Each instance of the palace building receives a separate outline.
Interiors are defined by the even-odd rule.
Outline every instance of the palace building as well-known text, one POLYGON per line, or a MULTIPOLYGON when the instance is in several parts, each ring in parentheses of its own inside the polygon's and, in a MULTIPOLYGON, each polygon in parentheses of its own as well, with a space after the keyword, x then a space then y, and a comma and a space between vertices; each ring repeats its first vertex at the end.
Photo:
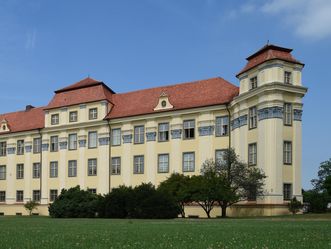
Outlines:
MULTIPOLYGON (((308 89, 302 86, 301 74, 304 64, 294 58, 290 49, 268 44, 248 57, 246 66, 236 75, 239 81, 239 87, 221 78, 214 78, 123 93, 116 93, 103 82, 89 78, 55 91, 54 96, 46 106, 40 107, 26 106, 25 110, 12 113, 0 114, 0 213, 6 215, 27 214, 23 206, 26 201, 33 200, 40 202, 36 212, 41 215, 48 215, 48 204, 53 202, 63 188, 69 188, 79 185, 83 188, 99 194, 105 194, 120 185, 134 186, 147 181, 157 185, 175 172, 191 175, 200 173, 201 166, 206 159, 219 159, 226 148, 233 147, 241 160, 246 162, 252 167, 261 167, 267 176, 265 183, 265 197, 239 203, 230 208, 229 214, 246 214, 273 215, 287 212, 287 201, 295 196, 302 201, 301 185, 302 115, 302 100, 308 89)), ((203 209, 190 205, 185 212, 189 215, 204 215, 203 209)), ((212 215, 220 215, 220 209, 214 208, 212 215)))

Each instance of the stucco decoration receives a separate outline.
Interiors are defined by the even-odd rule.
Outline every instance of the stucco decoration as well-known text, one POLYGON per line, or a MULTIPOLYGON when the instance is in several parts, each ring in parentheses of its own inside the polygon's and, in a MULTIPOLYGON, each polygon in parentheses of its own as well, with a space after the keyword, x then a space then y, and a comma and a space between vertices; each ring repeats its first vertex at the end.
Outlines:
POLYGON ((157 106, 154 109, 154 111, 164 110, 168 109, 172 109, 173 107, 173 106, 170 102, 169 100, 169 96, 164 92, 162 92, 159 97, 157 106))

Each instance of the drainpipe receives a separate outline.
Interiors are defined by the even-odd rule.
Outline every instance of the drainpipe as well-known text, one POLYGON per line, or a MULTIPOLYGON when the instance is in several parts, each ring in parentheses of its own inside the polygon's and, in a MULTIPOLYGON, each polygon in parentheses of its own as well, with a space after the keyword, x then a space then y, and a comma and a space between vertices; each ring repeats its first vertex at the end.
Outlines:
POLYGON ((41 129, 38 129, 38 131, 40 138, 39 136, 40 140, 40 177, 39 175, 40 183, 40 204, 42 200, 42 167, 43 169, 42 164, 42 150, 43 152, 42 147, 42 136, 41 129))
POLYGON ((111 184, 112 168, 111 152, 111 126, 109 118, 107 121, 108 122, 109 132, 109 168, 108 166, 109 170, 109 175, 108 173, 109 181, 109 193, 111 190, 111 184))
POLYGON ((226 104, 226 108, 228 113, 229 119, 229 125, 228 123, 229 131, 229 140, 228 149, 232 148, 231 147, 231 115, 228 104, 226 104))

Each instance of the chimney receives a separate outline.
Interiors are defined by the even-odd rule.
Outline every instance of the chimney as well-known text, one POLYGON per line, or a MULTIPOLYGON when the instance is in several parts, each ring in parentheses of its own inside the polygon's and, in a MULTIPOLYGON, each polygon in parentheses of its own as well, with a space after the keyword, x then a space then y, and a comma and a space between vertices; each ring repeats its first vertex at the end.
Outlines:
POLYGON ((26 105, 26 107, 25 111, 29 111, 34 108, 36 108, 34 106, 30 105, 26 105))

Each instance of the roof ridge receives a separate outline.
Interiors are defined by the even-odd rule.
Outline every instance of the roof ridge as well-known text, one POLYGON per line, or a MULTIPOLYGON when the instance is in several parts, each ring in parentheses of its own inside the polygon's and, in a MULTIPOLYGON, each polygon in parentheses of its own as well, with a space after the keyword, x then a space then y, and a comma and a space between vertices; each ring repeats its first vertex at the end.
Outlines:
POLYGON ((27 111, 25 110, 21 110, 5 113, 0 113, 0 116, 13 114, 18 113, 25 113, 29 112, 33 110, 39 109, 43 109, 47 106, 38 106, 40 107, 35 107, 27 111))
POLYGON ((176 86, 180 86, 192 84, 196 84, 201 82, 204 81, 219 79, 220 79, 236 87, 238 87, 237 86, 221 77, 215 77, 211 78, 198 80, 187 82, 176 83, 168 85, 159 86, 155 87, 151 87, 142 89, 136 90, 120 93, 116 93, 115 96, 118 95, 126 94, 131 93, 143 91, 154 89, 161 88, 172 87, 176 86))

